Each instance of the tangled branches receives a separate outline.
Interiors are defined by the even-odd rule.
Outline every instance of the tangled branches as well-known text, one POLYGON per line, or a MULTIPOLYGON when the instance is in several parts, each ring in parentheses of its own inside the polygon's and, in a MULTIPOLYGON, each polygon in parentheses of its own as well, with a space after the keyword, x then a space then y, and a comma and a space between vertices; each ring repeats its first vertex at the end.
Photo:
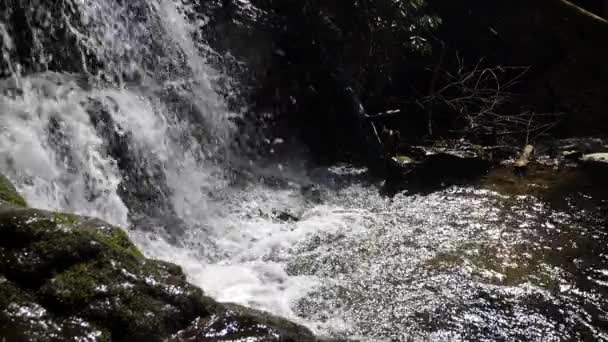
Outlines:
POLYGON ((429 94, 418 100, 417 104, 428 113, 428 133, 433 136, 433 113, 439 109, 446 111, 458 121, 460 133, 468 134, 480 131, 490 131, 497 136, 516 135, 524 134, 527 140, 544 133, 556 124, 558 114, 543 114, 530 111, 525 111, 517 113, 508 113, 507 105, 513 100, 515 94, 512 90, 523 79, 529 68, 525 67, 483 67, 483 58, 472 68, 466 68, 461 58, 457 55, 457 66, 454 71, 449 71, 442 68, 443 56, 433 71, 433 77, 429 94))

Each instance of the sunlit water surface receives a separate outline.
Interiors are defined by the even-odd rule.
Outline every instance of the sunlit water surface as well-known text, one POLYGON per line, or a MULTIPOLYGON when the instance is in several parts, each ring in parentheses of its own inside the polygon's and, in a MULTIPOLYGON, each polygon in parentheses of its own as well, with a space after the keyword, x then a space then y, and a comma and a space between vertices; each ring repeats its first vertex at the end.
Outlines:
POLYGON ((381 197, 377 187, 366 182, 349 181, 345 184, 338 181, 349 168, 330 168, 326 180, 328 187, 321 186, 321 204, 295 185, 279 189, 256 184, 234 192, 222 200, 224 215, 211 223, 219 235, 213 237, 213 249, 221 252, 205 263, 205 249, 174 249, 159 241, 137 238, 149 255, 181 263, 192 280, 220 300, 231 301, 267 310, 302 322, 322 334, 373 341, 433 340, 438 341, 476 340, 532 340, 536 341, 607 340, 608 308, 608 239, 600 207, 575 208, 576 193, 565 196, 560 211, 532 196, 502 194, 477 187, 452 187, 427 194, 399 194, 392 198, 381 197), (278 216, 287 211, 295 218, 285 221, 278 216))

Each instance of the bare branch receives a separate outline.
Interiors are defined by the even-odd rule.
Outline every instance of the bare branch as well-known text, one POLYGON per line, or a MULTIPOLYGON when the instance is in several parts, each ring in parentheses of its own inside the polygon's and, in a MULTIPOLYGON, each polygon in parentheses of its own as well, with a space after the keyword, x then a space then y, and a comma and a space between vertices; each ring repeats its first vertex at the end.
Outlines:
MULTIPOLYGON (((437 105, 445 106, 464 119, 467 124, 466 130, 470 132, 479 129, 492 129, 497 136, 526 133, 526 140, 530 140, 534 136, 541 134, 555 125, 558 115, 549 113, 538 114, 534 112, 512 113, 507 114, 501 113, 505 104, 509 103, 516 95, 510 90, 521 81, 528 71, 529 67, 500 66, 488 68, 483 67, 484 58, 480 59, 471 69, 467 69, 461 56, 457 53, 456 60, 458 64, 455 71, 442 70, 437 65, 433 70, 433 80, 430 94, 417 100, 416 104, 431 114, 437 105), (434 92, 435 84, 442 84, 438 89, 434 92)), ((432 120, 432 115, 429 115, 429 121, 432 120)), ((433 124, 429 122, 429 127, 433 124)))

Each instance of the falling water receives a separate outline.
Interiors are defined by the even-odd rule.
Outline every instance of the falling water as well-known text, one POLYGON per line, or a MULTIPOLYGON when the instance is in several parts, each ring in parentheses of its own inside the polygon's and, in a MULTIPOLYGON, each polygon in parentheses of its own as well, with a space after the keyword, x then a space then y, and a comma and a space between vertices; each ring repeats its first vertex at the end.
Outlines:
POLYGON ((31 32, 18 32, 6 22, 0 21, 3 78, 0 82, 0 171, 11 179, 33 207, 72 212, 101 218, 125 228, 147 256, 183 265, 189 279, 218 300, 241 303, 293 319, 320 333, 374 340, 430 339, 435 340, 552 340, 593 338, 607 340, 608 238, 592 211, 576 212, 553 209, 531 196, 508 196, 475 187, 451 188, 426 195, 382 197, 364 170, 348 166, 302 169, 301 160, 285 160, 262 171, 233 150, 231 143, 237 132, 230 119, 239 114, 230 111, 219 89, 223 76, 206 60, 211 48, 194 37, 206 21, 188 5, 169 0, 96 1, 63 1, 51 10, 31 0, 20 15, 29 19, 31 32), (66 37, 65 46, 58 48, 48 41, 47 32, 66 37), (31 45, 31 51, 17 51, 16 34, 31 45))

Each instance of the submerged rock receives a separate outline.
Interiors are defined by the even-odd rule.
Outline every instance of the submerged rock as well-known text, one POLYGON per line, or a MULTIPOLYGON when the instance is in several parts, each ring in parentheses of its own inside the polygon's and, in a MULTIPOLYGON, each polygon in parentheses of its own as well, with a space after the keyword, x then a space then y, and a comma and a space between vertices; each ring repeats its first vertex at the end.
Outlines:
POLYGON ((213 338, 197 338, 216 331, 225 331, 228 336, 258 341, 315 341, 315 336, 305 328, 271 315, 233 305, 220 304, 205 296, 202 290, 188 283, 180 267, 169 263, 146 259, 131 242, 123 230, 97 219, 28 208, 9 182, 2 178, 0 214, 0 336, 9 341, 159 341, 186 336, 197 337, 193 341, 218 341, 213 338))
POLYGON ((393 195, 402 190, 406 189, 412 192, 426 192, 436 190, 451 185, 464 183, 476 180, 486 174, 492 165, 491 161, 482 151, 471 148, 449 148, 417 147, 409 150, 407 154, 398 155, 390 159, 389 166, 390 176, 383 190, 386 194, 393 195))

